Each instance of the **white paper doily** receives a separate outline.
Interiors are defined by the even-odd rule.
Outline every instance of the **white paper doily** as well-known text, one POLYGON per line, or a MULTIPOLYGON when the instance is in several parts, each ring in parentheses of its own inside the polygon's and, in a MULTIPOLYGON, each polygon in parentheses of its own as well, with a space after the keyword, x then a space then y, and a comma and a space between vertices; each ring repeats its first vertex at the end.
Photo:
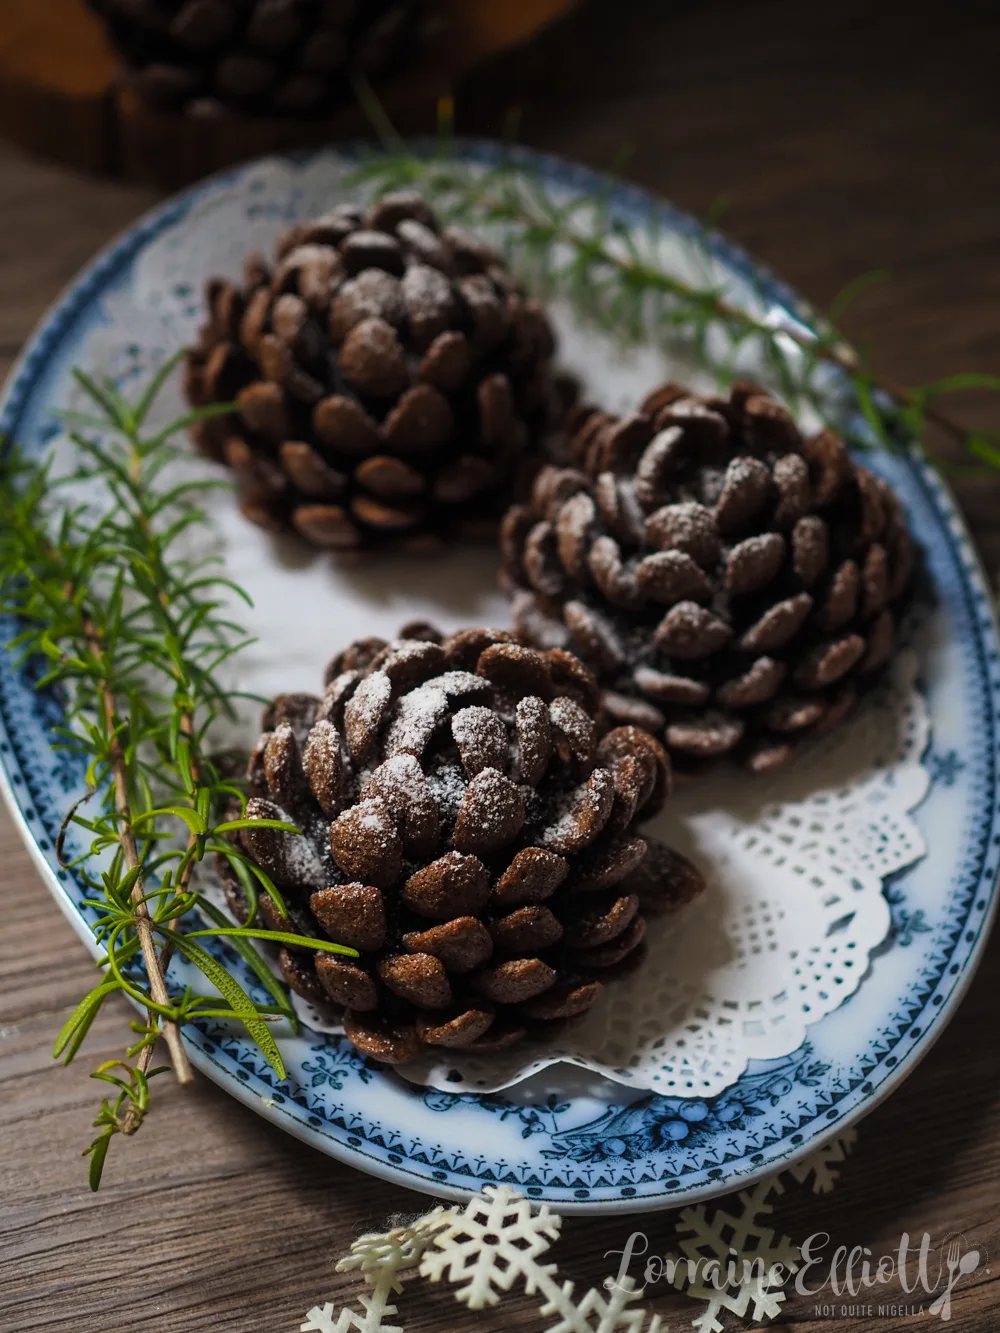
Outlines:
MULTIPOLYGON (((408 1079, 450 1092, 499 1090, 560 1062, 570 1062, 627 1085, 683 1096, 713 1096, 736 1082, 750 1060, 780 1058, 801 1046, 808 1025, 832 1011, 856 990, 891 921, 882 882, 924 854, 924 844, 909 814, 925 795, 930 778, 919 762, 928 740, 927 714, 915 683, 915 657, 904 652, 889 679, 869 696, 855 717, 832 736, 805 748, 794 767, 765 780, 722 769, 672 799, 648 831, 692 857, 710 878, 709 891, 682 913, 649 924, 647 964, 607 988, 606 999, 556 1045, 520 1048, 487 1058, 431 1054, 403 1070, 408 1079)), ((493 552, 463 550, 461 560, 423 563, 391 558, 352 568, 272 538, 247 524, 229 495, 212 504, 228 574, 253 592, 255 609, 236 608, 235 615, 260 641, 240 656, 239 687, 260 694, 317 689, 326 660, 350 638, 373 633, 391 637, 406 619, 430 618, 446 630, 473 623, 509 624, 508 608, 495 589, 493 552)), ((286 220, 322 211, 343 197, 343 167, 331 157, 300 166, 277 161, 259 163, 233 185, 203 199, 143 251, 131 282, 105 300, 105 321, 79 350, 79 363, 126 380, 144 377, 170 352, 190 340, 200 318, 200 284, 210 274, 237 275, 246 250, 268 247, 286 220)), ((556 309, 564 362, 585 380, 590 395, 614 408, 629 404, 664 377, 664 362, 652 348, 625 356, 605 339, 573 325, 556 309)), ((172 384, 157 412, 161 422, 183 408, 172 384)), ((302 1004, 308 1025, 325 1031, 324 1021, 302 1004)), ((244 743, 256 735, 249 720, 244 743)))

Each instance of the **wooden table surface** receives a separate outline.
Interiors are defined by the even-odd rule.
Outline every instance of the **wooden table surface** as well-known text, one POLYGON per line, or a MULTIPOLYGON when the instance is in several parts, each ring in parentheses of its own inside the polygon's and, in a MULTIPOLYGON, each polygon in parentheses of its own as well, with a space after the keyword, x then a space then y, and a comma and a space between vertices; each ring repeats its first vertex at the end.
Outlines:
MULTIPOLYGON (((698 213, 727 198, 726 231, 820 304, 860 273, 887 266, 894 276, 853 315, 852 332, 874 340, 883 371, 908 384, 963 370, 1000 371, 1000 117, 996 77, 1000 16, 994 4, 968 2, 805 5, 788 0, 714 0, 682 6, 661 0, 594 0, 529 49, 503 57, 458 91, 461 129, 495 133, 507 105, 521 105, 525 141, 604 168, 626 142, 634 147, 626 174, 698 213)), ((316 1301, 346 1299, 358 1284, 333 1272, 333 1261, 357 1232, 422 1205, 418 1196, 333 1163, 278 1132, 203 1079, 187 1092, 160 1081, 155 1112, 135 1141, 114 1147, 100 1195, 89 1194, 80 1157, 97 1097, 87 1069, 119 1053, 129 1015, 123 1004, 106 1006, 78 1063, 66 1071, 49 1058, 54 1033, 92 979, 92 966, 40 882, 4 811, 0 829, 0 1333, 28 1330, 291 1333, 316 1301)), ((1000 940, 995 939, 954 1022, 908 1084, 865 1122, 838 1191, 824 1200, 789 1196, 778 1209, 778 1228, 800 1239, 817 1229, 881 1255, 926 1230, 940 1249, 958 1234, 998 1259, 959 1287, 952 1307, 955 1333, 993 1333, 1000 1313, 1000 940)), ((94 250, 153 201, 146 192, 68 173, 0 146, 0 369, 5 369, 47 304, 94 250)), ((405 1300, 407 1330, 540 1328, 531 1301, 513 1297, 482 1317, 471 1316, 444 1294, 423 1289, 405 1300)), ((579 1219, 568 1222, 558 1252, 565 1275, 589 1286, 608 1271, 604 1251, 623 1247, 631 1221, 579 1219)), ((989 568, 1000 568, 999 483, 960 485, 961 499, 989 568)), ((860 1316, 815 1324, 835 1331, 922 1327, 928 1316, 860 1316)), ((674 1294, 654 1298, 669 1333, 689 1327, 697 1309, 674 1294)), ((793 1297, 777 1326, 797 1330, 815 1319, 812 1300, 793 1297)), ((664 1215, 637 1220, 658 1252, 667 1246, 671 1229, 664 1215)), ((978 424, 1000 426, 997 407, 974 399, 958 405, 978 424)))

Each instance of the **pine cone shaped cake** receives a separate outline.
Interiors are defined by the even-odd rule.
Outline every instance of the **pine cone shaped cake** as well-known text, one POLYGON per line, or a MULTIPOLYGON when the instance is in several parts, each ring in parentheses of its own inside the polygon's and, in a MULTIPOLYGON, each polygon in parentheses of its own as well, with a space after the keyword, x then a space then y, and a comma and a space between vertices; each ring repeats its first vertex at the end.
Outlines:
MULTIPOLYGON (((387 1063, 405 1063, 425 1045, 481 1051, 503 1048, 587 1011, 602 994, 602 980, 637 955, 645 931, 643 911, 680 905, 701 890, 701 874, 681 857, 636 835, 635 822, 655 810, 668 792, 669 764, 661 744, 638 728, 614 728, 598 740, 596 680, 577 658, 561 650, 536 652, 503 632, 476 629, 444 639, 365 640, 352 645, 331 663, 324 698, 298 694, 275 699, 250 763, 249 818, 291 818, 304 836, 251 827, 242 833, 244 850, 281 886, 294 927, 357 948, 359 959, 283 950, 280 966, 293 989, 314 1002, 342 1006, 346 1034, 362 1052, 387 1063)), ((246 917, 245 900, 230 870, 226 887, 234 914, 246 917)), ((289 926, 262 894, 261 914, 271 926, 289 926)))
POLYGON ((102 19, 109 38, 122 57, 129 85, 145 103, 160 109, 185 109, 202 116, 221 106, 272 116, 312 117, 322 115, 351 96, 351 73, 359 71, 371 76, 383 70, 416 41, 421 6, 413 0, 87 0, 91 9, 102 19))
POLYGON ((244 513, 269 528, 291 527, 317 545, 345 550, 402 538, 418 549, 455 530, 472 533, 495 524, 514 492, 516 479, 530 475, 542 437, 563 409, 550 368, 555 342, 543 309, 520 292, 496 250, 463 230, 441 229, 431 209, 414 193, 387 194, 366 214, 347 204, 310 223, 292 225, 279 240, 273 268, 251 254, 242 287, 217 279, 206 284, 209 319, 186 362, 186 391, 193 406, 235 400, 237 413, 200 422, 194 432, 201 450, 228 463, 242 483, 244 513))
POLYGON ((800 738, 836 727, 892 655, 896 611, 908 584, 914 552, 900 503, 882 480, 852 460, 843 441, 829 429, 805 438, 783 406, 754 385, 736 384, 726 399, 700 397, 669 383, 650 394, 637 414, 618 419, 598 410, 578 409, 571 420, 573 468, 545 468, 535 480, 530 503, 510 509, 502 529, 504 581, 513 594, 516 624, 538 646, 572 647, 603 682, 603 705, 614 722, 640 725, 661 738, 681 769, 728 753, 741 758, 753 771, 766 772, 790 760, 800 738))

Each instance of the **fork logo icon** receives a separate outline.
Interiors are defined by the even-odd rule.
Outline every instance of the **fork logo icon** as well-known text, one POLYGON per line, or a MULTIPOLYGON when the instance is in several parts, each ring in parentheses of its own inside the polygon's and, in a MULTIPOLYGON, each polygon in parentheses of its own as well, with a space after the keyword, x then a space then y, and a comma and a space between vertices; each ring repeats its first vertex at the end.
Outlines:
POLYGON ((968 1250, 962 1255, 958 1241, 954 1241, 949 1246, 946 1258, 947 1282, 944 1290, 929 1307, 929 1314, 939 1314, 943 1322, 951 1321, 951 1299, 952 1293, 960 1278, 975 1272, 980 1264, 980 1251, 976 1249, 968 1250))

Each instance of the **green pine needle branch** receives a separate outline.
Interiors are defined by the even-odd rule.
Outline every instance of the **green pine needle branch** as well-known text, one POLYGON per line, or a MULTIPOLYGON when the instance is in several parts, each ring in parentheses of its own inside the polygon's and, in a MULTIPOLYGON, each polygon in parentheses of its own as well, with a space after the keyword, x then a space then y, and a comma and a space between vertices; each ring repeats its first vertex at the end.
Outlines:
MULTIPOLYGON (((93 409, 88 414, 65 413, 80 460, 72 474, 57 478, 51 466, 8 453, 0 496, 0 612, 13 618, 19 630, 8 646, 47 665, 38 687, 59 689, 66 703, 65 724, 57 728, 56 744, 86 760, 87 795, 67 813, 56 851, 87 887, 100 956, 100 980, 69 1016, 57 1039, 54 1054, 72 1061, 108 996, 124 994, 143 1011, 125 1058, 102 1064, 92 1074, 116 1090, 113 1100, 103 1100, 89 1149, 91 1188, 98 1188, 110 1142, 139 1129, 149 1107, 149 1080, 169 1067, 152 1067, 155 1043, 162 1036, 178 1081, 192 1079, 180 1029, 199 1018, 240 1021, 280 1079, 286 1072, 270 1024, 296 1020, 285 989, 253 946, 256 939, 355 955, 342 945, 254 925, 260 893, 268 895, 281 915, 286 914, 278 887, 230 839, 245 824, 245 795, 211 757, 210 738, 216 720, 233 713, 233 697, 218 682, 218 669, 250 641, 224 613, 228 592, 250 601, 208 558, 185 555, 183 538, 207 521, 197 501, 213 481, 168 482, 165 469, 183 451, 171 442, 194 418, 185 416, 161 430, 147 430, 148 413, 178 358, 167 361, 137 401, 126 400, 113 383, 75 374, 93 409), (225 857, 240 881, 250 911, 247 925, 236 928, 199 889, 193 876, 198 863, 213 853, 225 857), (271 1003, 259 1005, 201 940, 223 936, 266 990, 271 1003), (208 983, 205 989, 171 986, 167 966, 175 953, 194 965, 208 983), (84 833, 82 854, 64 860, 70 825, 84 833), (80 502, 81 491, 99 490, 102 504, 80 502)), ((298 831, 278 821, 257 821, 292 832, 298 831)))

